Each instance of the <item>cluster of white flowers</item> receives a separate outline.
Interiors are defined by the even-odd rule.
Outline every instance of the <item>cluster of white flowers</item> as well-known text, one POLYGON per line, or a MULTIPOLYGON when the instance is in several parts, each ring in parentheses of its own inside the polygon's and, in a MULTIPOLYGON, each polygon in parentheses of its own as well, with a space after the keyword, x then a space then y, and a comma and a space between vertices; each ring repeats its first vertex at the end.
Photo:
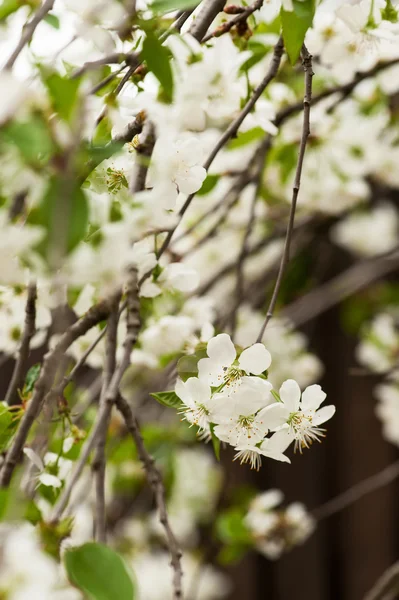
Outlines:
POLYGON ((256 496, 252 501, 244 520, 253 538, 256 549, 270 559, 277 559, 285 552, 305 542, 315 529, 315 521, 307 511, 304 505, 298 502, 293 503, 284 508, 279 507, 285 498, 280 490, 270 490, 256 496))
POLYGON ((399 446, 399 376, 398 367, 399 345, 399 315, 396 306, 387 306, 384 311, 376 315, 363 333, 362 338, 357 348, 357 357, 360 363, 372 372, 384 376, 384 381, 376 386, 373 391, 378 401, 376 408, 376 414, 382 422, 384 438, 391 443, 399 446))
POLYGON ((396 307, 388 307, 386 311, 378 314, 364 330, 361 341, 357 348, 356 353, 358 361, 368 369, 376 373, 384 373, 396 367, 399 350, 399 315, 396 307))
POLYGON ((201 358, 198 362, 198 377, 190 377, 185 381, 178 379, 174 390, 183 403, 182 412, 189 423, 197 426, 201 437, 208 438, 212 434, 221 441, 232 445, 237 452, 236 457, 242 463, 249 462, 252 468, 260 469, 262 456, 285 462, 291 462, 284 453, 290 444, 295 441, 295 449, 301 451, 324 436, 324 430, 319 426, 333 416, 336 408, 332 405, 319 408, 326 396, 319 385, 308 386, 302 394, 297 382, 291 379, 285 381, 280 388, 279 393, 275 391, 265 375, 272 362, 271 355, 263 344, 257 343, 243 350, 237 358, 237 349, 227 334, 219 334, 208 341, 207 348, 207 358, 201 358), (268 432, 273 434, 267 437, 268 432))

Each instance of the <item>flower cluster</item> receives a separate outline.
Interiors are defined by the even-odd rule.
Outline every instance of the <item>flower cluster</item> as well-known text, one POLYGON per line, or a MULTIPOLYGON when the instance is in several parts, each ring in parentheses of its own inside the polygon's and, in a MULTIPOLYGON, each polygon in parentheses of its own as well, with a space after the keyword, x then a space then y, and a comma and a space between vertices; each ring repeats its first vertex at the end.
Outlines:
POLYGON ((315 521, 307 511, 304 505, 298 502, 293 503, 284 508, 279 508, 284 498, 282 492, 278 490, 270 490, 256 496, 252 501, 244 521, 253 538, 256 549, 270 559, 277 559, 284 553, 305 542, 315 529, 315 521))
POLYGON ((250 463, 252 468, 260 469, 262 456, 285 462, 291 462, 284 453, 291 443, 295 441, 295 449, 301 452, 315 441, 320 441, 324 434, 324 429, 319 427, 333 416, 336 408, 332 405, 319 409, 326 396, 319 385, 308 386, 302 394, 297 381, 285 380, 277 394, 267 379, 267 371, 272 361, 271 355, 263 344, 257 343, 245 349, 237 356, 237 350, 228 334, 220 334, 208 340, 206 357, 197 361, 198 377, 190 377, 185 381, 178 379, 175 390, 183 405, 181 411, 188 422, 198 427, 200 437, 207 438, 214 435, 219 440, 234 446, 237 458, 242 463, 250 463))

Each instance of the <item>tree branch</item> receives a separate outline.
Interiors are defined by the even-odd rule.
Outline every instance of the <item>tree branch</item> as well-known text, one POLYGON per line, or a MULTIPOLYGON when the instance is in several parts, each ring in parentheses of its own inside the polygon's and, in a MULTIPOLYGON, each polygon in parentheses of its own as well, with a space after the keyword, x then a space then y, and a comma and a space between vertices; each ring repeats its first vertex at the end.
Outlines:
POLYGON ((226 0, 204 0, 202 7, 199 13, 193 21, 189 29, 189 33, 200 42, 208 30, 208 28, 218 14, 223 10, 226 0))
POLYGON ((45 0, 45 1, 34 15, 32 19, 25 24, 22 31, 21 37, 15 49, 4 65, 3 70, 10 70, 12 69, 17 58, 25 46, 31 42, 34 32, 39 24, 53 8, 55 0, 45 0))
POLYGON ((283 254, 271 300, 267 312, 266 317, 258 336, 257 342, 261 342, 263 335, 268 323, 272 317, 275 307, 285 271, 287 265, 289 261, 290 248, 294 224, 297 201, 300 186, 303 163, 308 137, 310 133, 310 108, 312 97, 312 79, 313 75, 312 64, 312 58, 304 45, 302 51, 302 61, 305 74, 305 93, 303 103, 303 109, 304 111, 302 133, 295 177, 293 191, 291 206, 283 254))
MULTIPOLYGON (((109 412, 108 420, 105 420, 103 428, 99 433, 92 469, 95 481, 96 493, 95 538, 101 542, 106 543, 106 518, 105 495, 105 452, 106 438, 108 430, 111 413, 109 412)), ((105 364, 103 374, 103 380, 100 401, 100 407, 102 407, 105 401, 106 393, 116 367, 117 334, 119 319, 119 302, 120 298, 115 298, 115 305, 108 319, 107 331, 105 349, 105 364)))
POLYGON ((59 340, 54 349, 48 352, 44 358, 40 375, 35 385, 33 395, 27 407, 20 423, 14 439, 5 459, 0 475, 0 487, 6 487, 10 482, 13 472, 18 461, 31 428, 42 407, 43 399, 53 380, 59 363, 65 353, 75 340, 82 336, 90 329, 103 320, 107 318, 112 307, 114 296, 110 296, 91 308, 81 319, 68 328, 59 340))
POLYGON ((173 583, 174 589, 174 600, 181 600, 182 596, 182 571, 180 559, 182 555, 178 544, 169 522, 166 504, 165 490, 161 475, 155 464, 153 457, 149 454, 144 444, 137 419, 128 403, 123 397, 119 396, 116 402, 116 406, 123 416, 125 421, 126 426, 136 445, 139 457, 145 470, 148 482, 153 491, 158 509, 160 521, 164 528, 165 532, 167 545, 171 558, 171 563, 174 573, 173 583))
POLYGON ((374 585, 372 589, 365 595, 364 600, 394 600, 397 596, 399 589, 399 561, 398 561, 386 570, 374 585))
POLYGON ((394 250, 384 255, 380 256, 364 261, 359 262, 323 285, 303 296, 284 309, 281 314, 289 319, 297 326, 301 325, 321 314, 356 292, 365 288, 373 282, 390 273, 396 271, 399 267, 399 247, 394 250))
POLYGON ((20 400, 17 394, 18 389, 21 389, 23 385, 27 362, 29 357, 30 349, 30 342, 35 332, 37 288, 35 282, 30 282, 27 291, 27 300, 25 310, 25 324, 20 346, 12 377, 5 396, 5 401, 8 405, 19 404, 20 400))
POLYGON ((130 363, 130 356, 137 339, 140 327, 139 305, 137 275, 137 268, 131 268, 129 275, 126 292, 127 298, 127 328, 125 340, 123 346, 124 351, 120 363, 114 372, 105 395, 104 402, 100 406, 97 417, 89 436, 86 440, 78 460, 75 465, 69 480, 66 485, 53 509, 50 519, 52 523, 57 522, 61 517, 68 503, 71 493, 83 470, 85 465, 103 430, 105 425, 108 421, 113 406, 119 394, 119 386, 122 378, 126 370, 130 363))
MULTIPOLYGON (((218 27, 213 31, 204 36, 201 43, 205 43, 211 39, 215 37, 219 37, 230 31, 233 27, 242 22, 246 21, 250 15, 251 15, 262 7, 264 0, 256 0, 253 4, 246 8, 245 10, 228 21, 227 21, 218 27)), ((226 9, 227 12, 227 6, 226 9)))

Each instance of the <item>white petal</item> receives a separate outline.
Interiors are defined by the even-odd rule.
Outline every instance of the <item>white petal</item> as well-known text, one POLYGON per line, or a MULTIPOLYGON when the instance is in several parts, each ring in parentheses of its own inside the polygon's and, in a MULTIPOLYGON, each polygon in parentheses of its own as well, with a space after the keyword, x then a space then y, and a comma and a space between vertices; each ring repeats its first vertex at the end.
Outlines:
POLYGON ((242 352, 238 361, 241 368, 247 372, 252 374, 259 375, 269 368, 271 361, 271 355, 262 343, 256 343, 242 352))
POLYGON ((271 452, 267 454, 267 457, 280 462, 285 462, 290 464, 291 462, 289 458, 285 455, 282 453, 275 452, 271 452))
POLYGON ((280 427, 285 424, 289 416, 289 412, 283 403, 277 402, 270 405, 261 411, 263 417, 268 425, 268 430, 274 430, 280 427))
POLYGON ((44 469, 44 465, 40 457, 33 449, 26 447, 23 450, 24 453, 39 470, 41 471, 44 469))
POLYGON ((294 440, 294 436, 289 428, 284 428, 271 436, 267 441, 267 445, 266 447, 268 451, 277 452, 284 452, 294 440))
POLYGON ((290 412, 297 412, 299 408, 301 393, 300 388, 298 384, 295 380, 290 379, 285 381, 282 385, 280 389, 280 397, 290 412))
POLYGON ((320 385, 312 385, 307 387, 304 391, 302 395, 301 406, 302 411, 305 412, 309 410, 317 410, 326 397, 326 393, 322 389, 320 385))
POLYGON ((224 379, 224 374, 223 365, 216 362, 210 358, 205 358, 199 360, 197 364, 198 370, 198 377, 203 381, 210 386, 216 387, 222 384, 224 379))
POLYGON ((214 361, 221 365, 226 366, 230 366, 236 358, 236 351, 233 342, 228 334, 223 333, 216 336, 209 341, 207 347, 207 353, 210 358, 214 361))
POLYGON ((334 405, 329 405, 324 407, 317 411, 312 421, 313 424, 317 426, 327 421, 332 418, 332 417, 335 413, 336 409, 334 405))
POLYGON ((62 483, 59 478, 53 475, 46 473, 42 473, 39 477, 38 479, 44 486, 58 488, 62 486, 62 483))

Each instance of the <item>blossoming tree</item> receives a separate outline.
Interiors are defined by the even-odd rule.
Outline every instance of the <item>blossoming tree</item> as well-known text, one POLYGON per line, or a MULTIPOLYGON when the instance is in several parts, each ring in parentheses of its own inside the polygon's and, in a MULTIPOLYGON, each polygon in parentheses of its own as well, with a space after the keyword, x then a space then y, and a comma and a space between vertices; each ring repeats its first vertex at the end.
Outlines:
MULTIPOLYGON (((3 394, 0 410, 0 537, 0 597, 9 600, 112 600, 217 600, 233 592, 222 567, 254 549, 273 560, 307 539, 321 519, 358 497, 356 492, 309 513, 298 501, 282 508, 283 494, 278 490, 261 490, 238 502, 223 496, 223 465, 232 459, 238 468, 259 470, 266 461, 278 461, 283 470, 323 440, 336 408, 318 383, 324 367, 298 328, 313 317, 398 268, 398 214, 392 198, 399 185, 397 103, 399 88, 399 12, 391 0, 323 0, 260 0, 230 4, 224 0, 81 0, 4 0, 0 6, 0 159, 0 342, 3 394), (332 252, 344 248, 354 264, 334 279, 322 284, 325 255, 317 250, 324 239, 332 252), (205 536, 218 546, 209 555, 200 538, 205 536)), ((361 365, 384 378, 375 390, 385 438, 399 446, 398 312, 392 296, 365 316, 357 354, 361 365)))

